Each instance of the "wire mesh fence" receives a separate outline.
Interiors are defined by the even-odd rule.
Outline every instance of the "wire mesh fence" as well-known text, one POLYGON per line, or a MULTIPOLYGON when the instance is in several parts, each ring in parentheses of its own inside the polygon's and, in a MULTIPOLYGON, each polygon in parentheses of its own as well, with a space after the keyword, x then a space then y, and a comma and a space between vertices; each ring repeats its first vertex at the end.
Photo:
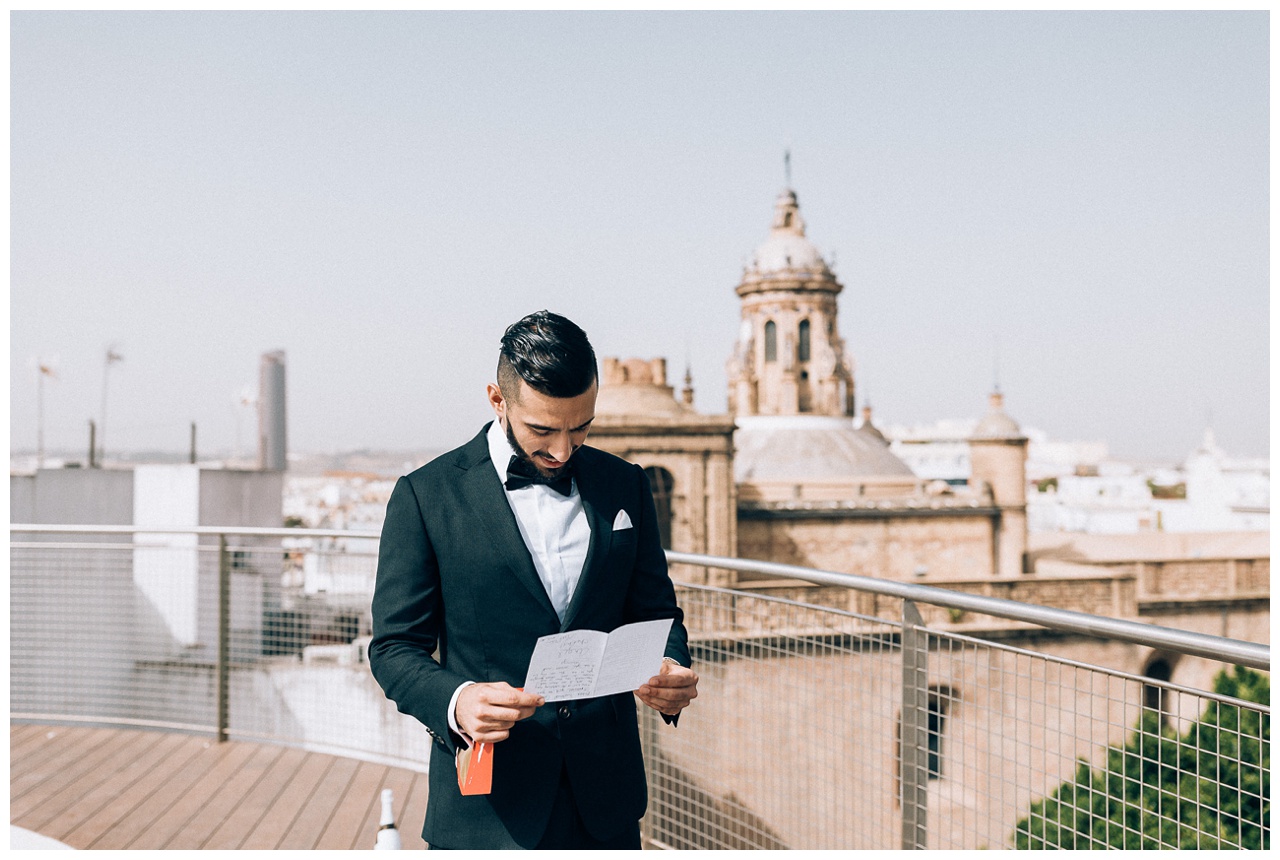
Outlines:
MULTIPOLYGON (((1269 846, 1269 689, 1266 675, 1242 669, 1220 675, 1216 694, 1076 660, 921 626, 913 605, 902 622, 738 592, 686 585, 680 599, 692 622, 701 692, 688 719, 674 731, 647 717, 644 736, 650 771, 651 798, 645 833, 655 844, 677 848, 893 849, 1106 848, 1260 848, 1269 846)), ((1062 640, 1052 650, 1106 658, 1107 644, 1062 640)))
MULTIPOLYGON (((650 846, 680 848, 1269 848, 1269 676, 1229 666, 1204 690, 1169 681, 1180 654, 1165 654, 1164 670, 1137 675, 1113 667, 1132 664, 1132 645, 1071 636, 994 641, 927 626, 911 601, 900 602, 899 617, 858 614, 847 590, 824 588, 807 604, 748 591, 681 585, 701 694, 675 730, 641 707, 651 803, 642 829, 650 846)), ((272 533, 154 533, 119 530, 113 533, 14 533, 10 551, 11 718, 147 726, 283 743, 424 769, 429 751, 425 731, 386 701, 364 662, 377 543, 367 536, 272 533)))
POLYGON ((369 607, 376 565, 376 540, 360 539, 132 532, 119 534, 77 536, 54 543, 49 533, 11 542, 11 714, 16 718, 101 722, 203 732, 298 745, 312 750, 350 754, 423 770, 429 750, 425 732, 387 701, 369 672, 364 650, 370 631, 369 607))

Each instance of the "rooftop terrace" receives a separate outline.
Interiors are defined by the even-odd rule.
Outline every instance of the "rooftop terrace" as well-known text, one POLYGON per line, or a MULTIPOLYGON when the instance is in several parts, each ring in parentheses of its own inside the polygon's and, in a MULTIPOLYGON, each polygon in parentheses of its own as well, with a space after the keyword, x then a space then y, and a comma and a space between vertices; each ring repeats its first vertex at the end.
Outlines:
POLYGON ((10 823, 82 849, 372 849, 379 822, 381 789, 392 788, 404 848, 425 848, 420 836, 427 792, 426 773, 278 745, 238 741, 219 743, 208 736, 118 728, 12 723, 10 746, 10 823))

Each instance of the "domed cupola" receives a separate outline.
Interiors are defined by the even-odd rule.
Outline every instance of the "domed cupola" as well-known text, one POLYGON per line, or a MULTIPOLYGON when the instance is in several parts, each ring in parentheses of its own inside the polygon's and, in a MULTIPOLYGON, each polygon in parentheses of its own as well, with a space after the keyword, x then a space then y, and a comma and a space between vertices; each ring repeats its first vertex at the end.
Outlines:
POLYGON ((980 440, 1015 439, 1024 438, 1018 423, 1004 411, 1003 402, 1003 396, 998 390, 989 395, 989 411, 978 423, 972 433, 972 438, 980 440))
POLYGON ((805 223, 801 215, 796 194, 790 189, 785 189, 776 199, 774 217, 769 236, 755 251, 751 262, 747 268, 748 273, 763 275, 774 273, 791 273, 812 272, 816 274, 830 276, 830 269, 815 245, 805 237, 805 223))
POLYGON ((837 328, 837 295, 844 289, 816 247, 806 236, 806 228, 795 191, 786 187, 777 198, 768 236, 751 257, 735 290, 741 299, 741 324, 738 342, 728 364, 730 412, 736 416, 779 415, 853 416, 854 412, 854 388, 852 366, 837 328))
POLYGON ((735 478, 749 482, 860 481, 872 478, 912 478, 911 470, 891 452, 883 437, 871 427, 865 432, 854 429, 854 371, 837 326, 837 295, 844 289, 816 247, 806 236, 806 227, 795 192, 787 187, 776 199, 769 234, 747 263, 736 291, 741 300, 740 335, 727 365, 730 410, 735 418, 735 478))

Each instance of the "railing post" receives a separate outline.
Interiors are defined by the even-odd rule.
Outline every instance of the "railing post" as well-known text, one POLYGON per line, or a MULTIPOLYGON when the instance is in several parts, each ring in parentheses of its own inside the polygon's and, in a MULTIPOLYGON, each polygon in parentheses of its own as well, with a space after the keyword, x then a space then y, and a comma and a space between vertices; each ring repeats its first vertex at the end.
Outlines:
POLYGON ((912 601, 904 599, 901 643, 902 663, 901 738, 901 770, 900 774, 902 821, 901 847, 905 850, 927 849, 928 728, 927 633, 923 629, 923 619, 912 601))
POLYGON ((231 569, 226 534, 219 534, 218 568, 218 595, 217 650, 215 673, 216 724, 217 742, 221 743, 228 740, 229 707, 229 645, 230 621, 230 579, 231 569))
POLYGON ((658 789, 660 777, 657 770, 658 755, 657 751, 656 714, 651 714, 647 708, 639 708, 638 715, 644 753, 644 763, 649 794, 648 812, 641 819, 641 839, 644 846, 651 846, 656 837, 657 833, 656 819, 666 814, 666 792, 658 789))

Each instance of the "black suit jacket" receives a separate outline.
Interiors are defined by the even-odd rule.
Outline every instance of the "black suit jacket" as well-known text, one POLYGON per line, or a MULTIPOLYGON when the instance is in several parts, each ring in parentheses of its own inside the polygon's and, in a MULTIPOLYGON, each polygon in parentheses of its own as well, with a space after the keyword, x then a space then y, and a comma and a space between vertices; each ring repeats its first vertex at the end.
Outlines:
POLYGON ((567 773, 584 825, 599 840, 613 837, 644 815, 647 797, 633 694, 546 705, 512 728, 509 738, 494 747, 493 793, 463 798, 457 787, 453 755, 461 740, 448 729, 448 703, 463 681, 522 683, 537 637, 573 629, 609 630, 633 621, 674 618, 665 654, 689 666, 687 638, 658 535, 655 510, 646 477, 640 467, 585 445, 573 455, 575 475, 591 531, 587 560, 562 625, 545 592, 489 456, 485 427, 475 439, 399 480, 389 502, 380 545, 369 660, 375 678, 399 710, 421 721, 433 739, 424 838, 432 846, 467 848, 534 847, 544 832, 562 769, 567 773), (613 531, 618 511, 625 510, 634 527, 613 531))

